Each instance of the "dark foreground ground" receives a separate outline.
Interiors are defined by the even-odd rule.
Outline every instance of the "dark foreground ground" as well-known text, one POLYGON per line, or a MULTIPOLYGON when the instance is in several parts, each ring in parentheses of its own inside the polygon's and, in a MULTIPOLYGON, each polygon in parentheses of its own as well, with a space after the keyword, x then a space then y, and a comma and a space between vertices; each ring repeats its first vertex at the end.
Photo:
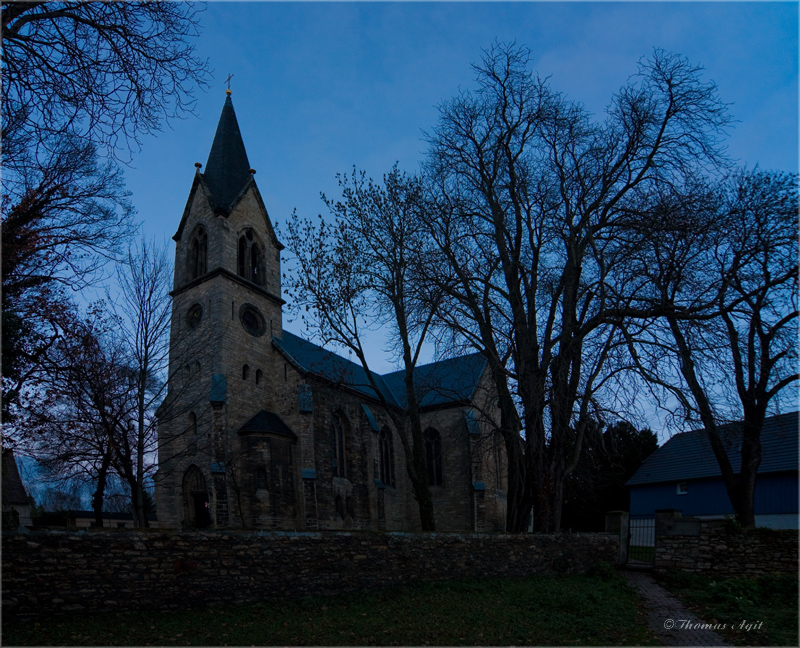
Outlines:
MULTIPOLYGON (((658 645, 654 635, 648 628, 635 593, 621 577, 607 565, 599 565, 587 576, 538 576, 515 580, 492 579, 449 583, 413 585, 386 591, 279 602, 274 601, 172 612, 85 615, 18 622, 3 619, 2 645, 140 646, 153 645, 451 645, 571 645, 658 645)), ((776 578, 741 583, 744 579, 714 583, 708 579, 681 578, 663 581, 706 621, 735 609, 737 616, 764 620, 760 633, 729 634, 724 637, 736 645, 797 645, 797 578, 776 578)))

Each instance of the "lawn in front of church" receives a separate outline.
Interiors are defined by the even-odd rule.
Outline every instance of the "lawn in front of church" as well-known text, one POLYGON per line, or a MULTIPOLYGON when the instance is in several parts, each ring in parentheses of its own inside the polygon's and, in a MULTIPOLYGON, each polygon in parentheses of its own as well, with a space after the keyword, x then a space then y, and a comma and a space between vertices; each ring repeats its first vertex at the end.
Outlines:
POLYGON ((19 624, 3 623, 3 645, 104 645, 108 646, 187 645, 352 645, 658 645, 636 606, 636 595, 614 570, 601 565, 589 575, 553 576, 534 576, 516 580, 502 579, 471 580, 454 583, 418 584, 377 592, 284 601, 272 601, 174 612, 86 615, 19 624))

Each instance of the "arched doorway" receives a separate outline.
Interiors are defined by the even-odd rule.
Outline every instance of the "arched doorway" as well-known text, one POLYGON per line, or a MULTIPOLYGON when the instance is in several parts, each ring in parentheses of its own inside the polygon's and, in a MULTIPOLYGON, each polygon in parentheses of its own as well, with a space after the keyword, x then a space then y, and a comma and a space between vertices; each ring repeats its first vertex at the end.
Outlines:
POLYGON ((208 528, 211 524, 209 497, 204 476, 197 466, 193 465, 187 469, 183 479, 184 518, 186 526, 196 528, 208 528))

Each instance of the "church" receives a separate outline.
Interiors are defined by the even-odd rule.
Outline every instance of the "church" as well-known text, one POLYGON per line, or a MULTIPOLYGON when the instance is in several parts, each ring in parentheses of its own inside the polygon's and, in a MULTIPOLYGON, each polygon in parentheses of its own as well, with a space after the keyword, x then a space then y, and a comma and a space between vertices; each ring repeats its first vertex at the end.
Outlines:
MULTIPOLYGON (((255 181, 228 90, 205 169, 198 162, 186 206, 177 228, 167 396, 157 412, 159 440, 156 500, 160 528, 299 530, 349 529, 411 531, 420 529, 419 512, 406 471, 406 458, 399 435, 361 366, 282 329, 281 246, 255 181)), ((507 475, 504 449, 492 421, 496 406, 485 360, 478 353, 416 367, 415 380, 419 388, 427 468, 437 531, 487 532, 505 529, 507 475)), ((402 371, 374 377, 386 403, 403 410, 405 395, 402 371)))

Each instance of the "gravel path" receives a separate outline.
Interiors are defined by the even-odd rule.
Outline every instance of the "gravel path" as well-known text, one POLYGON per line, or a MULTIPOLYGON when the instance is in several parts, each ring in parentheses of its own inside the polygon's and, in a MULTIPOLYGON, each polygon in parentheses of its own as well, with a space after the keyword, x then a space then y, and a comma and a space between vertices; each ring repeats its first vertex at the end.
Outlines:
POLYGON ((623 575, 639 594, 646 608, 648 623, 663 646, 731 646, 712 630, 712 625, 705 623, 684 607, 680 601, 655 582, 651 574, 639 572, 623 572, 623 575))

